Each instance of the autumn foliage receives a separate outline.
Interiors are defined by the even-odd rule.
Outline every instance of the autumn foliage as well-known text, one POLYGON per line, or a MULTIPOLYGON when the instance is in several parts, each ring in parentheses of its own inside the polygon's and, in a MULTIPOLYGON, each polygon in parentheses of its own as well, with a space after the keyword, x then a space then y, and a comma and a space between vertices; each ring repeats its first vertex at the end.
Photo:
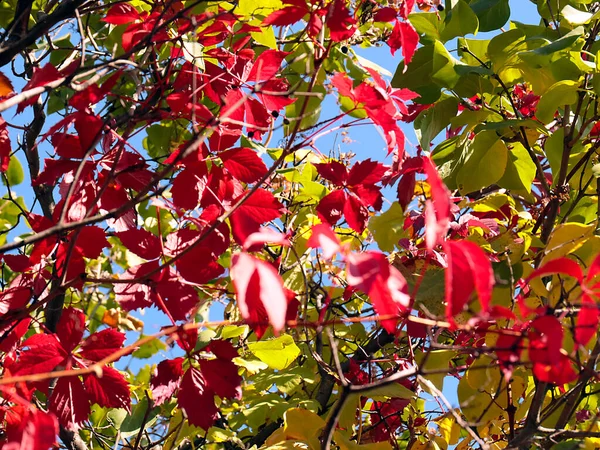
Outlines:
POLYGON ((536 1, 538 17, 529 24, 511 14, 509 0, 289 0, 19 1, 0 4, 0 85, 0 266, 0 447, 7 450, 86 449, 409 449, 600 448, 598 371, 600 312, 600 152, 600 52, 600 8, 584 0, 536 1), (394 72, 369 52, 383 44, 394 72))

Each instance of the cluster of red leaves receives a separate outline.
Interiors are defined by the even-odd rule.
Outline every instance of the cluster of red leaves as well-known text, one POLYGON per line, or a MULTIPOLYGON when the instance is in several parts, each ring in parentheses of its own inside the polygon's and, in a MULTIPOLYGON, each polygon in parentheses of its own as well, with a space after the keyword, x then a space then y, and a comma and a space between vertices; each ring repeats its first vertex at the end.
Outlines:
POLYGON ((381 127, 386 140, 389 152, 396 150, 401 161, 404 157, 404 135, 398 125, 398 121, 403 119, 410 112, 404 102, 417 98, 417 94, 407 89, 398 89, 390 87, 375 70, 367 69, 371 75, 374 82, 367 80, 354 87, 353 82, 345 73, 337 73, 331 78, 331 82, 341 96, 349 98, 353 102, 355 110, 363 110, 373 123, 381 127))
POLYGON ((516 107, 522 116, 527 118, 534 117, 540 98, 540 96, 534 94, 532 90, 527 86, 523 84, 518 84, 513 87, 512 95, 516 107))
MULTIPOLYGON (((68 369, 86 368, 121 350, 126 335, 113 329, 105 329, 82 338, 86 329, 84 312, 73 308, 66 308, 63 313, 57 327, 57 332, 53 334, 34 334, 21 343, 15 354, 16 358, 12 361, 5 360, 5 368, 4 375, 24 375, 49 373, 57 368, 68 369)), ((91 373, 80 376, 61 377, 51 389, 47 381, 36 382, 33 386, 49 396, 49 410, 57 417, 60 424, 70 429, 89 418, 91 404, 97 404, 103 407, 130 409, 130 394, 127 381, 121 373, 111 367, 104 366, 101 370, 101 374, 91 373)))
POLYGON ((597 278, 600 273, 600 257, 596 257, 585 274, 579 265, 574 261, 565 257, 561 257, 550 261, 531 273, 528 278, 519 283, 520 292, 517 298, 520 313, 524 320, 520 320, 513 315, 509 316, 515 323, 510 333, 500 335, 497 345, 501 350, 497 351, 498 358, 502 363, 505 371, 511 372, 513 363, 521 360, 522 349, 527 348, 530 361, 533 365, 533 373, 539 380, 560 385, 571 382, 578 377, 571 360, 563 349, 564 335, 564 328, 559 319, 543 308, 531 309, 524 303, 529 291, 528 283, 535 278, 556 275, 564 275, 576 279, 581 288, 581 305, 575 321, 574 336, 576 345, 586 346, 596 334, 600 321, 600 315, 597 304, 600 294, 600 284, 597 278), (526 336, 528 344, 521 344, 526 336))
POLYGON ((380 210, 382 206, 381 188, 375 184, 380 182, 387 169, 383 164, 366 159, 353 165, 349 172, 345 165, 336 160, 326 163, 321 163, 315 165, 320 176, 330 182, 337 188, 322 199, 316 209, 322 219, 333 226, 344 216, 349 226, 360 234, 366 227, 368 219, 368 208, 372 207, 376 210, 380 210))
POLYGON ((264 19, 263 25, 284 26, 292 25, 303 19, 307 22, 307 32, 310 37, 314 38, 318 36, 325 24, 329 30, 329 34, 332 41, 337 42, 343 41, 349 39, 356 31, 356 25, 357 21, 347 6, 346 0, 332 0, 328 2, 320 3, 310 0, 307 5, 307 0, 284 0, 284 7, 272 13, 264 19))
POLYGON ((178 406, 186 413, 189 423, 207 430, 213 425, 218 416, 218 409, 215 404, 214 396, 237 399, 241 398, 241 378, 238 373, 237 367, 231 360, 239 355, 230 342, 222 340, 214 340, 200 351, 214 354, 215 359, 207 359, 200 356, 200 352, 194 350, 198 332, 193 333, 187 332, 189 335, 182 347, 186 350, 188 356, 161 361, 158 365, 150 382, 154 404, 158 406, 169 400, 176 394, 178 406))

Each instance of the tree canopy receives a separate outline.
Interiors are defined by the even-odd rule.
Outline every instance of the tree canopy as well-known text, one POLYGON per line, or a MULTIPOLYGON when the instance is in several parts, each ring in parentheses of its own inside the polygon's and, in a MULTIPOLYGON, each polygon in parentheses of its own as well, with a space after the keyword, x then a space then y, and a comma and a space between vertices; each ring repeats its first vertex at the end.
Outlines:
POLYGON ((5 450, 90 449, 310 449, 366 450, 600 448, 600 386, 598 372, 600 309, 600 111, 600 6, 592 0, 536 0, 538 15, 523 22, 511 16, 509 0, 5 0, 0 3, 0 220, 0 445, 5 450), (377 47, 386 47, 392 67, 369 55, 377 47))

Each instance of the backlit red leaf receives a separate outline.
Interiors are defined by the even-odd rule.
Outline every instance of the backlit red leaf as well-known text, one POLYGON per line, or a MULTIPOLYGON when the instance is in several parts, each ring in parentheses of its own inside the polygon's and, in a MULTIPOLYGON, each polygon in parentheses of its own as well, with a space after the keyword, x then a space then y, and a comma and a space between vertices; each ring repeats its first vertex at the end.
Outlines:
POLYGON ((56 335, 60 341, 65 352, 70 353, 80 342, 86 329, 85 324, 85 315, 81 310, 70 307, 63 310, 57 326, 56 335))
POLYGON ((449 320, 462 311, 466 303, 470 300, 473 293, 477 293, 482 312, 486 312, 489 307, 494 280, 493 272, 489 258, 477 244, 469 241, 449 241, 444 244, 444 250, 447 256, 446 283, 445 293, 446 297, 446 315, 449 320))
POLYGON ((331 259, 335 254, 341 250, 341 243, 338 238, 329 225, 325 224, 319 224, 312 227, 312 232, 311 236, 308 240, 306 245, 311 248, 322 248, 323 252, 323 256, 327 259, 331 259))
POLYGON ((134 228, 121 232, 115 234, 127 248, 127 249, 143 259, 150 260, 160 257, 161 253, 161 243, 160 238, 144 229, 139 229, 134 228))
POLYGON ((27 449, 28 450, 47 450, 54 447, 59 429, 58 422, 55 415, 38 410, 32 407, 15 423, 8 423, 6 427, 6 440, 4 443, 3 448, 7 450, 27 449))
MULTIPOLYGON (((406 281, 400 272, 389 264, 385 255, 378 252, 368 251, 363 253, 352 253, 347 256, 347 281, 349 285, 362 291, 369 296, 377 313, 383 316, 398 316, 410 307, 410 297, 407 292, 407 285, 406 281)), ((395 331, 397 320, 392 318, 382 320, 382 325, 390 334, 395 331)))
POLYGON ((267 174, 268 170, 265 164, 255 151, 249 148, 236 148, 219 153, 219 156, 228 172, 235 178, 246 183, 252 183, 256 182, 262 177, 267 174))
POLYGON ((584 346, 588 344, 593 337, 596 336, 600 322, 600 312, 597 305, 591 297, 585 294, 581 298, 581 308, 577 316, 575 328, 575 341, 579 344, 584 346))
POLYGON ((346 166, 340 162, 335 160, 333 160, 327 163, 323 163, 315 164, 318 174, 323 178, 331 182, 335 185, 340 187, 345 186, 348 179, 348 172, 346 166))
POLYGON ((111 328, 107 328, 98 332, 94 333, 87 337, 81 345, 80 351, 82 356, 87 359, 93 361, 99 361, 111 355, 122 348, 125 340, 125 335, 117 330, 111 328))
POLYGON ((150 382, 150 386, 152 390, 152 397, 155 405, 159 406, 171 398, 179 386, 183 372, 182 366, 184 359, 180 357, 179 358, 163 360, 157 366, 150 382))
POLYGON ((269 49, 260 54, 254 63, 248 77, 248 81, 255 81, 257 82, 270 80, 272 78, 277 74, 280 69, 281 64, 285 58, 290 53, 281 51, 269 49))
POLYGON ((102 376, 98 377, 95 373, 84 376, 84 385, 87 393, 92 404, 97 404, 102 407, 111 408, 123 408, 129 411, 131 402, 130 395, 129 386, 123 375, 118 371, 111 367, 104 367, 102 370, 102 376))
POLYGON ((189 423, 207 430, 213 425, 218 416, 218 411, 214 402, 214 392, 207 387, 206 381, 201 373, 198 369, 191 367, 183 376, 178 394, 178 404, 185 412, 188 418, 189 423))
POLYGON ((9 164, 11 151, 11 145, 6 121, 0 117, 0 172, 6 172, 9 164))
POLYGON ((84 386, 78 377, 68 377, 66 378, 59 378, 50 397, 49 408, 57 417, 60 424, 70 428, 75 425, 87 420, 90 413, 90 403, 88 395, 84 388, 84 386))
POLYGON ((278 272, 271 264, 245 253, 237 253, 232 258, 231 275, 235 288, 238 307, 242 316, 246 321, 252 319, 252 309, 259 305, 263 305, 267 313, 269 321, 276 334, 285 327, 287 300, 282 280, 278 272))

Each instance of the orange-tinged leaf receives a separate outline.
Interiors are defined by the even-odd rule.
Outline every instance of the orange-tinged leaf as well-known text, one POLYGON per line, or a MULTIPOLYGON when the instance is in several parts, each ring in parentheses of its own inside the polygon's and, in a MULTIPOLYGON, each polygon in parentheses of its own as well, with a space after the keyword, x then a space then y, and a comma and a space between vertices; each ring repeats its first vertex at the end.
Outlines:
POLYGON ((14 93, 14 89, 12 84, 9 78, 1 72, 0 73, 0 97, 7 97, 13 93, 14 93))

